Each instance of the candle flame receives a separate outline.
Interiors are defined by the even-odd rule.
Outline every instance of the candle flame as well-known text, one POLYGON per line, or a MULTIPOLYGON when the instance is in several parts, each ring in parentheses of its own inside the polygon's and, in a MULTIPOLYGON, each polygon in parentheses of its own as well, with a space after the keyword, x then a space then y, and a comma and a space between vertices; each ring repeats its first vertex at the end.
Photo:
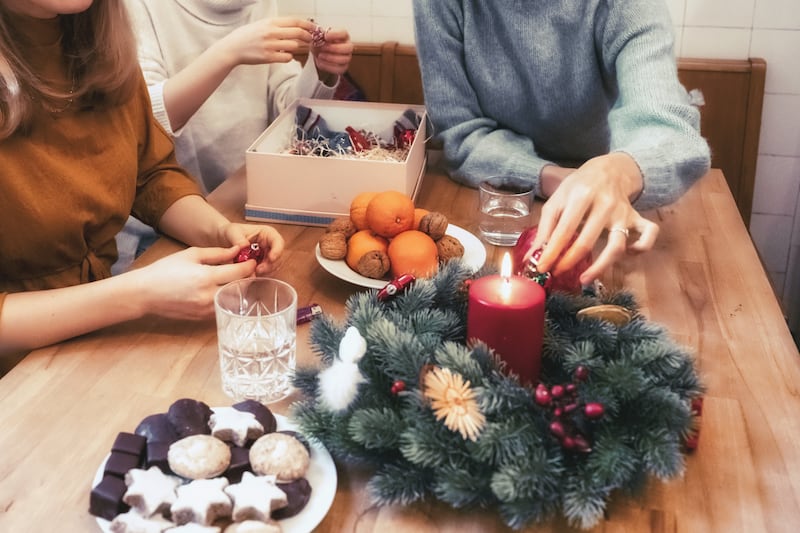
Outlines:
POLYGON ((511 259, 510 255, 507 251, 504 255, 502 260, 500 273, 503 278, 508 279, 511 275, 511 259))

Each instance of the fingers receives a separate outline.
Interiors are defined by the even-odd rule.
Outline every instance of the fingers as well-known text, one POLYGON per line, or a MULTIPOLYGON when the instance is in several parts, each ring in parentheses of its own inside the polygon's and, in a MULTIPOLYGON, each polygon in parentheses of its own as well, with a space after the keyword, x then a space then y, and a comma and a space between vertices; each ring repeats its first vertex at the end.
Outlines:
POLYGON ((629 251, 638 253, 650 250, 654 247, 660 228, 656 223, 640 217, 634 229, 639 233, 639 237, 628 247, 629 251))

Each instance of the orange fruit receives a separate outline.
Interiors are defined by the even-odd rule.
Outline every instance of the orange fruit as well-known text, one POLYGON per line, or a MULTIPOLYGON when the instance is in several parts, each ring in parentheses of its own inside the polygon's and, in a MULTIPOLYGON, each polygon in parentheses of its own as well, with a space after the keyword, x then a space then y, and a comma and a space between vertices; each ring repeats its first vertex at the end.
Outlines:
POLYGON ((405 194, 398 191, 388 190, 377 194, 370 200, 366 210, 366 221, 369 228, 377 234, 387 238, 391 238, 404 231, 412 229, 414 221, 415 211, 413 200, 405 194))
POLYGON ((369 230, 360 230, 351 236, 347 243, 347 252, 345 257, 345 261, 350 268, 355 270, 361 257, 367 253, 373 251, 379 251, 387 253, 388 249, 388 241, 384 238, 375 234, 369 230))
POLYGON ((367 229, 366 214, 367 206, 374 196, 379 193, 369 191, 357 194, 351 202, 350 207, 350 218, 358 230, 367 229))
POLYGON ((395 236, 390 242, 388 248, 388 255, 390 260, 392 277, 397 277, 403 274, 412 274, 418 278, 430 277, 438 271, 438 253, 436 243, 429 235, 417 230, 407 230, 395 236))
POLYGON ((429 213, 429 210, 422 208, 415 208, 414 221, 411 229, 419 230, 420 221, 423 217, 429 213))

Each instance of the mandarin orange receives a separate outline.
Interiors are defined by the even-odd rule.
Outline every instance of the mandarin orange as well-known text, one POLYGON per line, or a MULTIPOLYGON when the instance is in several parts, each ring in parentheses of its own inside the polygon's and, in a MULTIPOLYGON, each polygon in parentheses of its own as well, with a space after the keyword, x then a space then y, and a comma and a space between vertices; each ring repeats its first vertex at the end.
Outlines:
POLYGON ((366 191, 356 195, 351 202, 350 207, 350 219, 358 230, 367 229, 366 213, 367 207, 372 198, 379 193, 371 191, 366 191))
POLYGON ((424 216, 428 214, 429 210, 422 208, 415 208, 414 221, 411 229, 416 229, 416 230, 420 229, 420 222, 424 216))
POLYGON ((388 241, 384 238, 375 234, 370 230, 366 229, 357 232, 350 237, 347 242, 347 252, 344 260, 351 269, 358 271, 357 267, 360 259, 369 252, 376 251, 387 253, 388 249, 388 241))
POLYGON ((391 271, 393 278, 404 274, 412 274, 418 278, 430 277, 438 272, 438 250, 435 242, 429 235, 417 230, 408 230, 398 234, 389 242, 388 253, 391 265, 391 271))
POLYGON ((368 228, 377 234, 387 238, 391 238, 404 231, 412 229, 414 221, 415 211, 413 200, 407 195, 398 191, 388 190, 377 194, 369 201, 366 211, 366 220, 368 228))

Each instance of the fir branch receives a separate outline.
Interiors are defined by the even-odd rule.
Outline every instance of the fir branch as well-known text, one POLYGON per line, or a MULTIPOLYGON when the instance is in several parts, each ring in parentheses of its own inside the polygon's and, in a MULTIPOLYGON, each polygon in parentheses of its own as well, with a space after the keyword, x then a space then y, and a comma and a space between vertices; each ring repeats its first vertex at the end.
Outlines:
POLYGON ((610 426, 606 425, 595 433, 595 440, 592 448, 592 452, 587 458, 586 467, 594 484, 599 486, 620 487, 625 486, 634 476, 641 464, 635 449, 628 444, 619 432, 614 432, 610 426))
POLYGON ((603 516, 609 492, 608 488, 595 486, 589 477, 583 469, 577 468, 567 479, 563 494, 562 503, 563 514, 571 525, 586 529, 592 528, 600 521, 603 516))
POLYGON ((400 436, 405 426, 403 420, 396 411, 386 408, 381 409, 361 409, 353 412, 348 425, 348 431, 352 439, 367 449, 371 449, 395 451, 400 440, 400 436))
POLYGON ((430 472, 418 470, 411 465, 400 462, 382 465, 371 478, 367 486, 372 502, 379 506, 396 504, 403 505, 409 505, 417 501, 423 500, 429 493, 429 485, 431 481, 431 476, 430 472))
POLYGON ((510 527, 514 529, 521 529, 533 522, 542 522, 554 514, 558 509, 558 505, 553 501, 536 498, 531 498, 498 503, 498 509, 499 513, 504 522, 510 527))
POLYGON ((491 470, 484 465, 467 461, 455 461, 451 460, 435 469, 432 487, 433 494, 442 501, 456 508, 461 508, 487 505, 494 500, 490 485, 491 470))
POLYGON ((296 388, 306 397, 313 397, 317 396, 319 389, 319 384, 318 379, 319 369, 311 367, 297 367, 292 377, 292 385, 296 388))
POLYGON ((463 345, 452 342, 444 342, 435 354, 435 362, 441 366, 449 368, 461 374, 465 379, 470 381, 475 386, 480 385, 484 380, 487 373, 492 370, 494 359, 490 352, 483 343, 476 343, 476 349, 471 350, 463 345))
POLYGON ((491 477, 491 489, 500 502, 511 502, 516 500, 547 499, 559 493, 564 471, 564 466, 560 449, 544 446, 528 450, 523 454, 515 458, 513 462, 501 465, 491 477))
POLYGON ((543 445, 543 421, 539 422, 528 413, 524 412, 488 424, 484 429, 479 440, 473 445, 473 454, 476 459, 496 467, 503 464, 510 464, 529 454, 531 450, 541 449, 543 445))
POLYGON ((310 342, 313 352, 317 354, 325 366, 330 365, 338 354, 339 344, 345 333, 345 328, 338 324, 330 316, 324 315, 316 319, 311 323, 310 342))
POLYGON ((636 447, 642 456, 643 462, 648 471, 660 479, 665 480, 683 473, 684 467, 684 457, 681 450, 680 436, 662 429, 645 432, 638 436, 636 447))

